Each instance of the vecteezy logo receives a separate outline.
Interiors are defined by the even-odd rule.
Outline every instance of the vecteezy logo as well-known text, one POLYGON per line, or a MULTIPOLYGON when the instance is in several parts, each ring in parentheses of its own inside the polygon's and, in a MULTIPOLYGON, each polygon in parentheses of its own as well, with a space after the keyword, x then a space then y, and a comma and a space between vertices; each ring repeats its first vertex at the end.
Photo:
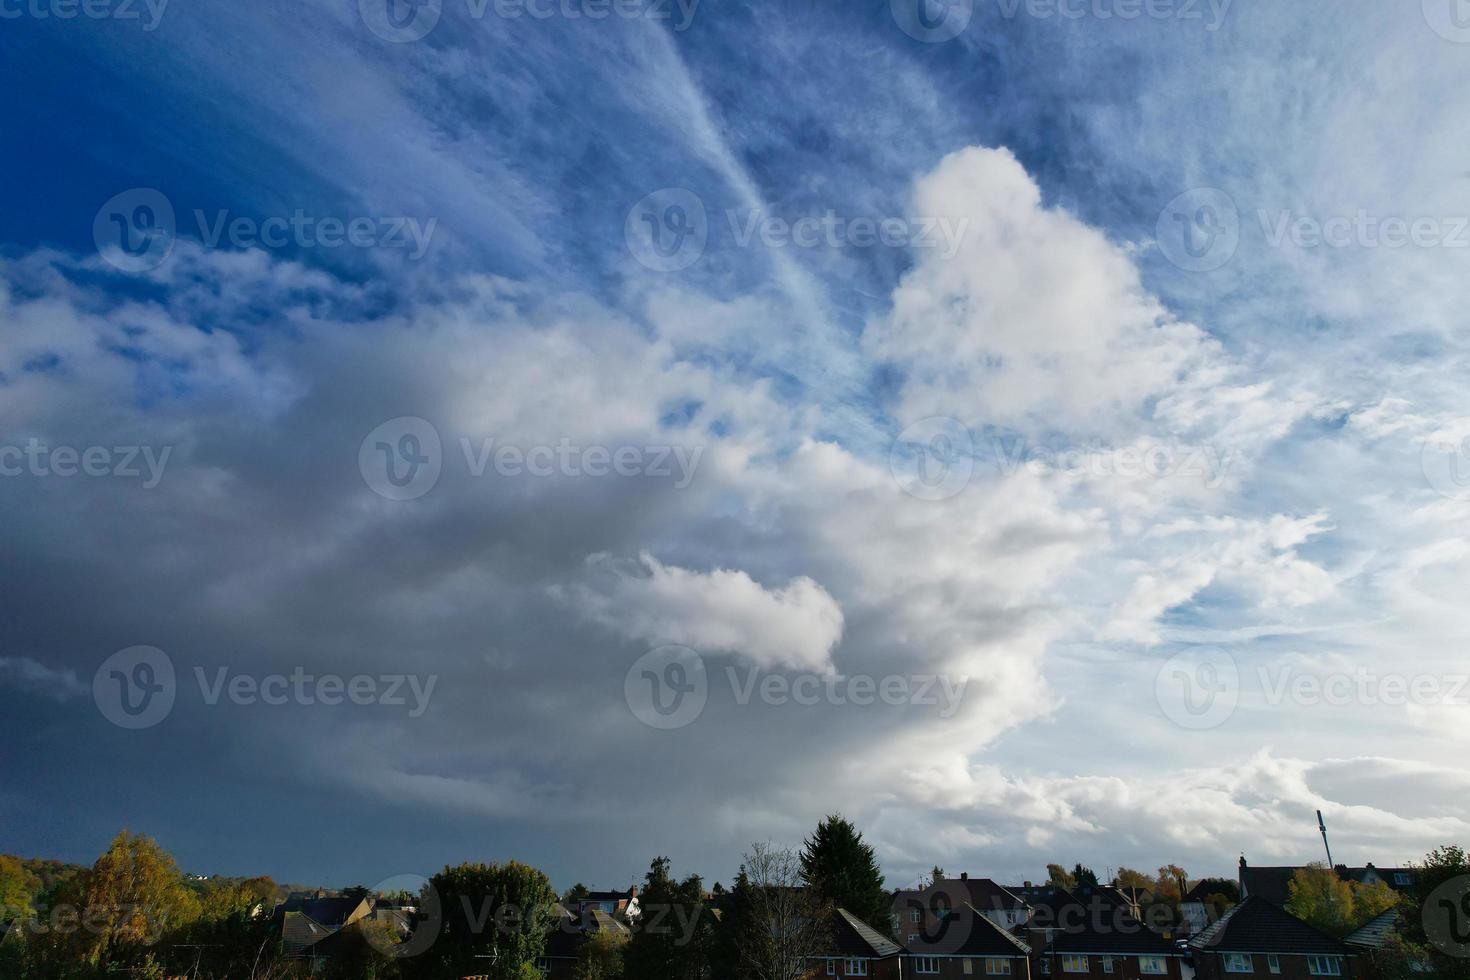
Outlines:
POLYGON ((442 468, 443 456, 440 436, 432 424, 422 418, 405 416, 387 421, 372 430, 362 442, 359 451, 359 467, 363 478, 370 489, 386 499, 404 501, 418 498, 429 492, 437 484, 442 468))
POLYGON ((1426 899, 1422 912, 1425 933, 1430 942, 1443 953, 1456 958, 1470 958, 1470 876, 1462 875, 1450 879, 1435 888, 1426 899))
POLYGON ((645 724, 655 729, 668 730, 680 729, 694 722, 702 713, 708 701, 708 677, 702 658, 694 651, 684 646, 668 645, 649 651, 637 660, 626 674, 624 690, 626 703, 634 715, 645 724))
POLYGON ((1456 425, 1442 430, 1424 441, 1421 452, 1421 466, 1428 484, 1443 496, 1458 500, 1470 500, 1470 420, 1464 420, 1456 425))
POLYGON ((969 430, 958 420, 946 417, 930 417, 910 425, 895 440, 890 451, 890 470, 901 491, 923 500, 941 501, 958 495, 968 484, 974 469, 974 446, 969 430))
POLYGON ((164 194, 152 188, 137 188, 116 194, 100 208, 94 219, 93 231, 94 243, 103 259, 123 271, 133 273, 148 271, 160 265, 170 254, 176 238, 176 218, 172 204, 164 194))
POLYGON ((1179 652, 1166 662, 1156 676, 1156 699, 1166 717, 1181 727, 1192 730, 1205 730, 1217 727, 1229 719, 1238 705, 1240 690, 1239 669, 1234 658, 1223 650, 1203 648, 1179 652))
POLYGON ((1240 220, 1238 208, 1228 194, 1218 188, 1197 188, 1177 196, 1162 211, 1156 224, 1156 238, 1167 259, 1177 267, 1190 272, 1207 272, 1221 268, 1231 260, 1239 247, 1240 237, 1240 220))
POLYGON ((890 0, 890 10, 897 25, 908 35, 919 41, 927 43, 940 43, 953 39, 965 31, 973 16, 974 0, 890 0))
POLYGON ((442 0, 359 0, 359 12, 363 21, 372 33, 391 43, 406 43, 420 40, 429 34, 439 22, 442 15, 442 0))
POLYGON ((134 646, 117 652, 105 660, 94 675, 93 688, 94 701, 105 718, 119 727, 134 730, 150 728, 161 722, 171 713, 176 697, 176 677, 172 661, 162 650, 149 646, 134 646))
POLYGON ((707 213, 703 201, 692 191, 682 188, 665 188, 646 195, 630 210, 625 221, 625 238, 629 251, 639 263, 652 270, 662 272, 678 271, 689 267, 701 258, 707 245, 709 232, 707 213))
POLYGON ((1455 43, 1470 44, 1470 0, 1423 0, 1422 7, 1425 19, 1431 28, 1442 37, 1455 43))

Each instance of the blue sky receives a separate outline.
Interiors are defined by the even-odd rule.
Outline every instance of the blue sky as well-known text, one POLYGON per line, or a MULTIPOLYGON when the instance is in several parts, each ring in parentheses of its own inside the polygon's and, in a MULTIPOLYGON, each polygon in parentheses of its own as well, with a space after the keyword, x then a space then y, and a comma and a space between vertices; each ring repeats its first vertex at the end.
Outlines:
POLYGON ((1092 2, 935 4, 802 2, 627 5, 596 20, 583 0, 533 8, 444 0, 424 37, 394 36, 377 2, 175 3, 61 20, 47 3, 3 7, 4 193, 0 240, 0 448, 48 447, 0 479, 6 564, 0 598, 0 850, 89 861, 120 826, 156 835, 191 870, 343 883, 512 856, 544 867, 559 884, 626 885, 659 853, 685 870, 727 880, 752 840, 794 843, 826 812, 842 809, 867 830, 894 885, 937 865, 1020 881, 1055 861, 1228 873, 1240 851, 1265 864, 1315 859, 1314 809, 1326 812, 1341 859, 1393 864, 1463 836, 1462 579, 1466 560, 1464 273, 1470 181, 1450 98, 1470 69, 1449 5, 1092 2), (197 676, 286 677, 295 672, 435 680, 422 713, 394 704, 210 703, 197 676), (120 728, 104 709, 113 655, 146 644, 176 670, 172 710, 147 728, 120 728), (674 644, 698 659, 709 688, 699 716, 669 731, 638 713, 642 657, 674 644), (956 706, 740 698, 751 672, 850 694, 854 676, 964 691, 956 706), (564 445, 634 452, 636 475, 529 474, 492 453, 564 445), (152 452, 158 476, 58 476, 57 446, 152 452), (436 477, 403 493, 373 467, 426 449, 436 477), (361 242, 327 246, 331 223, 360 225, 361 242), (158 247, 138 262, 119 250, 121 233, 158 247))

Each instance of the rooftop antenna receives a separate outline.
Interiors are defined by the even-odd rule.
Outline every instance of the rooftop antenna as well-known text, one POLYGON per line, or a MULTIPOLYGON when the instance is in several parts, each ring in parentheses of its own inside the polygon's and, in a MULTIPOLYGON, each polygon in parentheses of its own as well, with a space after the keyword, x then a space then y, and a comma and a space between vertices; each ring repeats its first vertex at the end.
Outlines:
POLYGON ((1327 831, 1321 810, 1319 808, 1317 815, 1320 831, 1323 839, 1328 861, 1328 869, 1335 868, 1332 857, 1328 840, 1327 831))

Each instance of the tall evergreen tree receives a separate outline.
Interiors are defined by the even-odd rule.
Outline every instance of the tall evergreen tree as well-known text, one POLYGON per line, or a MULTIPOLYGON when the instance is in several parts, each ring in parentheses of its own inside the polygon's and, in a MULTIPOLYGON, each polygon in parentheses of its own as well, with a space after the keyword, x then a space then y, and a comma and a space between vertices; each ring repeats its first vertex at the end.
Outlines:
POLYGON ((828 904, 846 910, 882 933, 891 933, 892 902, 884 886, 884 878, 879 868, 874 851, 851 822, 838 814, 826 818, 806 842, 801 855, 802 879, 828 904))

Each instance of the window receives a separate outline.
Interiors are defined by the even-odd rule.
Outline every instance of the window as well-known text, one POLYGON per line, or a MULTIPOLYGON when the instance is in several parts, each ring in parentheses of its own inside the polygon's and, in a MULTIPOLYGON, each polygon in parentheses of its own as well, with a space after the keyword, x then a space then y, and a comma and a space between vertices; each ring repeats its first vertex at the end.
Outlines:
POLYGON ((915 973, 937 975, 939 972, 939 960, 935 957, 917 957, 915 960, 915 973))
POLYGON ((1267 959, 1269 971, 1273 974, 1279 974, 1281 971, 1279 955, 1275 954, 1268 954, 1267 959))
POLYGON ((844 974, 849 977, 860 976, 865 976, 868 974, 867 961, 862 959, 849 959, 844 961, 844 974))
POLYGON ((962 971, 964 975, 972 975, 974 971, 973 964, 973 960, 968 958, 962 959, 962 971))
POLYGON ((910 922, 916 924, 921 923, 921 910, 917 909, 910 910, 910 922))
POLYGON ((1340 958, 1333 956, 1307 956, 1309 974, 1316 976, 1341 976, 1340 958))
POLYGON ((1043 957, 1041 961, 1041 973, 1044 975, 1050 975, 1052 972, 1052 962, 1051 957, 1043 957))
POLYGON ((550 970, 550 964, 548 959, 541 958, 536 961, 535 967, 537 972, 544 977, 549 976, 550 970))
POLYGON ((1104 974, 1112 974, 1114 971, 1114 959, 1111 957, 1102 957, 1102 966, 1104 974))
POLYGON ((1063 957, 1062 970, 1066 973, 1085 973, 1089 972, 1088 958, 1085 956, 1068 955, 1063 957))
POLYGON ((1254 968, 1251 955, 1243 953, 1233 952, 1224 954, 1224 970, 1229 973, 1252 973, 1254 968))
POLYGON ((826 964, 826 974, 829 976, 835 976, 837 972, 836 967, 836 961, 832 960, 828 960, 826 964))
POLYGON ((994 976, 999 975, 1006 976, 1012 974, 1012 965, 1010 959, 998 958, 991 958, 986 960, 986 974, 994 976))
POLYGON ((1163 975, 1167 973, 1167 964, 1165 958, 1161 956, 1141 956, 1139 960, 1139 969, 1141 974, 1156 975, 1163 975))
POLYGON ((1394 884, 1400 886, 1406 886, 1410 884, 1410 877, 1407 873, 1401 872, 1396 872, 1394 875, 1394 884))

